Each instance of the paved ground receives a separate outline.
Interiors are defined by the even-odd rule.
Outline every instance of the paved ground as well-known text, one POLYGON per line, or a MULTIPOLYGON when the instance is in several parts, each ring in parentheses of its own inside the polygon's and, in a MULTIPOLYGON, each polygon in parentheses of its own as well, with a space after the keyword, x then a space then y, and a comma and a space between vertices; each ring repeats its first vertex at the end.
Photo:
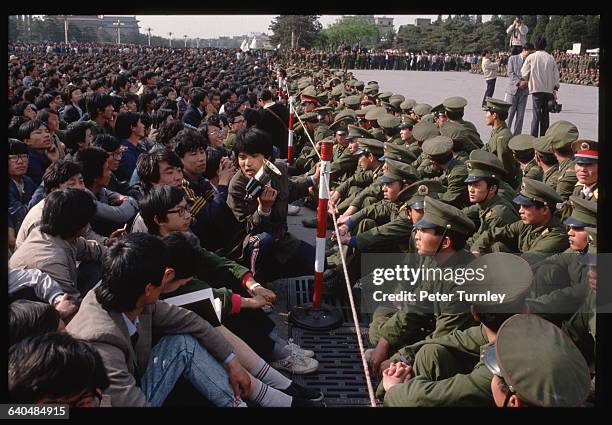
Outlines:
MULTIPOLYGON (((382 90, 402 94, 419 102, 426 103, 434 106, 440 103, 447 97, 456 95, 465 97, 468 101, 465 114, 465 119, 475 124, 484 143, 488 141, 491 129, 484 124, 484 114, 481 108, 481 104, 485 89, 485 83, 482 75, 465 72, 390 71, 372 70, 351 70, 357 79, 366 82, 373 80, 378 81, 382 90)), ((558 101, 564 106, 560 114, 550 114, 551 123, 561 120, 566 120, 573 123, 578 127, 581 137, 598 140, 598 129, 599 89, 595 87, 566 84, 561 84, 558 101)), ((498 77, 493 97, 503 99, 508 79, 504 77, 498 77)), ((523 133, 529 133, 532 113, 531 100, 529 97, 523 125, 523 133)))

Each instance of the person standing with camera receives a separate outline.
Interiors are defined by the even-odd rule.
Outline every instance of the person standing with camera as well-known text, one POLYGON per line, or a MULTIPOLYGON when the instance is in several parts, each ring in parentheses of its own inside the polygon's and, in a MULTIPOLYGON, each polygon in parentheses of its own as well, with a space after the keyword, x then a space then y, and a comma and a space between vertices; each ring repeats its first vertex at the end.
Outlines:
POLYGON ((556 93, 559 89, 560 85, 560 74, 555 60, 552 55, 545 51, 546 41, 542 36, 536 40, 535 45, 536 51, 528 56, 525 60, 521 69, 521 81, 519 89, 527 85, 532 96, 533 106, 533 114, 531 126, 531 135, 535 137, 543 136, 546 132, 549 126, 549 112, 560 112, 560 105, 556 107, 556 93))
POLYGON ((526 36, 529 30, 526 24, 522 23, 521 17, 517 16, 511 25, 507 28, 506 32, 510 35, 510 47, 511 49, 515 46, 522 48, 528 40, 526 36))

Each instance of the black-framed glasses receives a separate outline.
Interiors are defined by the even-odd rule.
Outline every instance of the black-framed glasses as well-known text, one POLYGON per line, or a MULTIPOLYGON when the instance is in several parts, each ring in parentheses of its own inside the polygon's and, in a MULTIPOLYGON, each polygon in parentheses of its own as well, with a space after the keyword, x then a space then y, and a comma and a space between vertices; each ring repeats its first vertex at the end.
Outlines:
POLYGON ((175 209, 169 210, 168 209, 167 213, 178 213, 179 217, 184 217, 187 212, 191 213, 190 212, 190 208, 187 206, 180 206, 175 209))
POLYGON ((21 154, 17 155, 9 155, 8 157, 9 161, 16 162, 17 162, 20 160, 24 161, 23 162, 27 161, 29 157, 28 154, 21 154))

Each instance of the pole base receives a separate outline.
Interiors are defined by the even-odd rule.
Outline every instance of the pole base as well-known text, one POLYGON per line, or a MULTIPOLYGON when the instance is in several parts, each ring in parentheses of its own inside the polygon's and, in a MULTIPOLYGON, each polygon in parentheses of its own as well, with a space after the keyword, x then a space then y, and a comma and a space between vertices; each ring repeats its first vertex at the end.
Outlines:
POLYGON ((312 303, 307 303, 302 305, 294 307, 289 313, 288 318, 295 326, 312 331, 327 331, 340 327, 344 321, 342 313, 339 309, 323 304, 319 308, 315 308, 312 303))

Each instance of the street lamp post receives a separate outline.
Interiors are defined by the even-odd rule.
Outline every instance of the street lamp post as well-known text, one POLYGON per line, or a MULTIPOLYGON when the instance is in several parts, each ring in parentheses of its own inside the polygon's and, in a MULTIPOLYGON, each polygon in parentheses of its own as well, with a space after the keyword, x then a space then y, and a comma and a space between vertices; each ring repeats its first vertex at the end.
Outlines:
POLYGON ((116 23, 113 23, 113 27, 114 25, 117 29, 117 44, 121 44, 120 32, 120 28, 126 24, 122 22, 118 19, 116 23))
POLYGON ((196 48, 199 49, 199 37, 197 37, 196 40, 196 48))
POLYGON ((172 37, 173 33, 171 32, 168 33, 169 37, 169 46, 172 47, 172 37))
POLYGON ((65 44, 68 44, 68 16, 66 15, 61 15, 64 21, 64 30, 65 40, 65 44))
POLYGON ((148 34, 148 45, 150 48, 151 44, 151 30, 153 30, 149 27, 147 28, 146 29, 146 30, 148 34))
POLYGON ((184 38, 184 46, 186 49, 187 45, 187 37, 189 36, 185 35, 183 36, 184 38))

